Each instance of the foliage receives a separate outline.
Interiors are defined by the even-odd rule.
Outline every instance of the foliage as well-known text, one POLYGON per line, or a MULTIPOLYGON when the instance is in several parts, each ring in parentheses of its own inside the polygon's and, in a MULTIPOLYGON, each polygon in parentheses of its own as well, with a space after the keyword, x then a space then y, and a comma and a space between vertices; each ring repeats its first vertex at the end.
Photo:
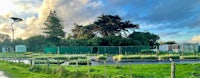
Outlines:
POLYGON ((156 41, 161 38, 157 35, 147 32, 134 32, 132 33, 128 36, 128 37, 134 40, 135 40, 139 41, 141 45, 148 45, 152 47, 150 48, 156 48, 154 47, 159 45, 158 44, 156 41))
POLYGON ((150 50, 144 49, 145 50, 141 50, 141 52, 138 53, 145 54, 155 54, 157 52, 150 50))
POLYGON ((65 37, 65 32, 63 30, 64 27, 62 23, 62 20, 58 17, 57 16, 55 11, 50 11, 49 15, 43 25, 46 26, 42 29, 45 31, 43 31, 47 36, 47 38, 48 40, 56 45, 60 45, 59 41, 60 41, 62 40, 60 39, 65 37))
POLYGON ((101 55, 96 56, 96 60, 107 60, 107 56, 105 56, 101 54, 101 55))
POLYGON ((163 55, 159 56, 159 59, 164 60, 169 60, 170 58, 175 59, 180 59, 180 56, 178 55, 163 55))
MULTIPOLYGON (((1 70, 2 70, 11 77, 18 78, 36 78, 34 77, 41 78, 74 78, 72 77, 79 78, 89 78, 87 77, 94 78, 102 78, 106 77, 113 78, 117 77, 124 78, 130 78, 130 75, 132 75, 132 77, 141 78, 169 78, 170 76, 170 68, 171 70, 170 64, 137 64, 125 65, 121 65, 120 68, 116 68, 115 65, 111 65, 89 66, 66 66, 68 67, 53 65, 49 68, 48 68, 45 66, 39 65, 41 66, 35 66, 32 71, 28 71, 28 67, 24 66, 16 65, 16 63, 9 64, 7 63, 0 63, 1 68, 0 69, 1 70), (89 74, 88 72, 89 70, 89 74)), ((200 64, 196 63, 198 64, 176 64, 176 75, 174 75, 178 78, 199 78, 200 76, 200 64)))

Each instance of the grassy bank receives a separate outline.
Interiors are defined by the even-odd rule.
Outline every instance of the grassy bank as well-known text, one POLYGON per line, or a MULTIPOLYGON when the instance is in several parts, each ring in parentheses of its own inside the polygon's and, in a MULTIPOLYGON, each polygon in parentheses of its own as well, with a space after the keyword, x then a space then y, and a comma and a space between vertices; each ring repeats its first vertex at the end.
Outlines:
POLYGON ((10 62, 0 61, 0 70, 3 71, 5 71, 3 72, 11 78, 49 78, 56 77, 52 74, 41 73, 33 72, 29 71, 30 65, 22 64, 14 63, 10 62))
MULTIPOLYGON (((12 78, 101 78, 105 77, 114 78, 130 78, 130 76, 134 78, 169 78, 170 76, 170 64, 142 64, 122 65, 117 65, 119 66, 114 65, 110 65, 90 66, 64 66, 50 65, 50 69, 49 67, 48 69, 46 65, 36 65, 34 69, 30 70, 30 66, 29 65, 13 63, 9 62, 0 63, 0 70, 2 70, 12 78)), ((176 64, 176 78, 200 78, 200 64, 176 64)))

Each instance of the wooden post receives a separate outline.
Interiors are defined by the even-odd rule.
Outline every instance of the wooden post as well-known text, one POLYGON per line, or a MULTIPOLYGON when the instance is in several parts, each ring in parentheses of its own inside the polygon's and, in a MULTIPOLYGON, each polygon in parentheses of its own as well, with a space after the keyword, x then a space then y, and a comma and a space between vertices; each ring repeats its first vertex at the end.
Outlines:
POLYGON ((59 66, 60 65, 60 61, 58 59, 57 61, 57 65, 59 66))
POLYGON ((32 65, 33 61, 32 63, 32 59, 30 59, 30 65, 32 65))
POLYGON ((107 73, 106 70, 106 61, 104 61, 104 76, 107 78, 107 74, 105 73, 107 73))
POLYGON ((171 62, 171 78, 175 78, 175 63, 173 62, 171 62))
POLYGON ((76 61, 76 71, 78 71, 78 61, 76 61))
POLYGON ((89 63, 89 59, 87 60, 88 72, 88 78, 90 78, 90 72, 89 63))
POLYGON ((134 78, 132 76, 132 67, 130 63, 129 67, 130 71, 130 78, 134 78))
POLYGON ((34 68, 35 64, 35 63, 34 59, 30 59, 32 60, 32 68, 34 68))
POLYGON ((50 62, 48 58, 47 60, 47 66, 49 69, 50 66, 50 62))
POLYGON ((18 63, 20 63, 20 58, 18 58, 18 63))

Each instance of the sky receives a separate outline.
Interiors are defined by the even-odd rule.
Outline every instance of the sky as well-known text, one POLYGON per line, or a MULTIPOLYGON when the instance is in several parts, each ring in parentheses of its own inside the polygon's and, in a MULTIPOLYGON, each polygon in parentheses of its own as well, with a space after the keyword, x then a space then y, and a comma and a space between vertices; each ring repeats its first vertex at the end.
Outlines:
POLYGON ((200 42, 200 0, 2 0, 0 3, 0 33, 7 34, 11 36, 10 26, 13 21, 9 17, 18 17, 23 19, 24 21, 14 24, 15 34, 15 38, 22 38, 24 39, 34 35, 41 35, 42 33, 43 23, 51 10, 55 10, 58 16, 63 19, 64 26, 64 30, 67 34, 71 33, 71 29, 74 28, 74 23, 82 25, 86 25, 91 23, 98 19, 96 18, 102 14, 119 15, 125 21, 129 20, 134 24, 139 24, 141 28, 134 31, 140 31, 145 32, 147 31, 160 36, 160 41, 174 41, 178 43, 187 42, 194 42, 192 43, 200 42))

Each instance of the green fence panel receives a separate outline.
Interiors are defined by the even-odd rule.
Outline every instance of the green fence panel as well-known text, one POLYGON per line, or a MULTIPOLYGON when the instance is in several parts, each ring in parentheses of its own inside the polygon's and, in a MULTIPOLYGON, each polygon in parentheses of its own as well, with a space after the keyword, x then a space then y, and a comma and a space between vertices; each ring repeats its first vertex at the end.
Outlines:
MULTIPOLYGON (((60 54, 89 54, 87 53, 92 54, 120 54, 118 53, 127 54, 134 54, 140 52, 140 51, 145 49, 149 50, 151 48, 148 46, 61 46, 63 47, 59 47, 59 50, 60 54)), ((45 53, 51 53, 56 54, 58 50, 58 48, 56 47, 46 47, 44 50, 45 53)))
POLYGON ((57 54, 57 47, 46 47, 44 50, 44 51, 46 54, 49 53, 53 54, 57 54))

